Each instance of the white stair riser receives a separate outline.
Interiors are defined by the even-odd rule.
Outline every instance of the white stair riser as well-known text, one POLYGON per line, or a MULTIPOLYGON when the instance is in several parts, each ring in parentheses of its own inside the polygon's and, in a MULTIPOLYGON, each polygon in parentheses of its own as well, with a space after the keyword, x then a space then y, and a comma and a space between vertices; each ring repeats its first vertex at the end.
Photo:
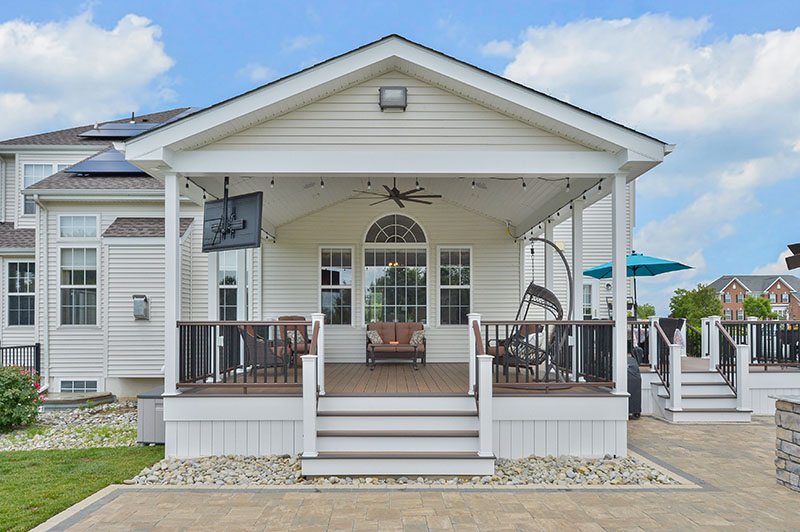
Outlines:
POLYGON ((666 416, 668 420, 676 422, 706 422, 710 423, 747 422, 751 422, 751 412, 711 412, 707 411, 693 412, 680 411, 674 412, 667 411, 666 416))
POLYGON ((682 408, 736 408, 737 404, 735 397, 723 398, 704 398, 700 399, 694 398, 684 398, 682 400, 682 408))
POLYGON ((374 416, 321 416, 317 418, 317 430, 360 430, 409 431, 432 430, 478 430, 479 426, 477 416, 383 416, 378 415, 374 416))
POLYGON ((345 452, 474 452, 479 452, 479 442, 477 437, 374 437, 366 436, 350 437, 326 436, 317 438, 317 447, 320 452, 332 451, 345 452))
MULTIPOLYGON (((681 388, 683 395, 726 395, 734 393, 727 384, 709 384, 687 385, 683 382, 681 388)), ((659 394, 665 394, 665 388, 660 385, 657 389, 659 394)))
POLYGON ((494 458, 472 458, 468 459, 454 458, 413 458, 391 459, 360 458, 356 459, 342 458, 316 458, 302 460, 302 475, 307 476, 329 476, 333 475, 344 476, 383 475, 408 476, 412 475, 475 476, 492 475, 494 471, 494 458))
POLYGON ((319 399, 318 408, 319 412, 340 411, 428 411, 434 408, 441 411, 463 411, 476 413, 477 409, 474 397, 466 396, 462 397, 440 396, 436 397, 426 396, 409 396, 403 397, 381 396, 363 396, 359 397, 347 396, 324 396, 319 399))
POLYGON ((681 372, 681 383, 710 382, 718 382, 724 384, 724 380, 719 372, 715 371, 711 371, 707 372, 681 372))

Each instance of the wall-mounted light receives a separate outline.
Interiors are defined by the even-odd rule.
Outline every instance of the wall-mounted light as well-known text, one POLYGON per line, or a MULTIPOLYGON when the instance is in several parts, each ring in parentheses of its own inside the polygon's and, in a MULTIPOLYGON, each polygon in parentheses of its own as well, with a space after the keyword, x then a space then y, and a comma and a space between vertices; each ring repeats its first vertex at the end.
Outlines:
POLYGON ((396 109, 405 110, 407 106, 407 87, 386 86, 388 87, 380 87, 379 92, 379 105, 382 111, 388 109, 396 109))

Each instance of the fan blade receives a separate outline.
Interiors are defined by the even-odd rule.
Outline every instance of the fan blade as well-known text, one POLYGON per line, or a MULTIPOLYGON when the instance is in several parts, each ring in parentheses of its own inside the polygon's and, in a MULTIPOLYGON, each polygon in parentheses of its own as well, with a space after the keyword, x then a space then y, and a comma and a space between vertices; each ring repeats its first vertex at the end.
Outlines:
POLYGON ((384 197, 384 194, 370 191, 360 190, 353 190, 353 192, 367 194, 384 197))
POLYGON ((374 203, 371 203, 370 206, 372 206, 388 201, 393 198, 387 198, 378 201, 374 203))
POLYGON ((385 190, 386 190, 389 195, 389 196, 393 196, 392 189, 391 189, 386 185, 382 185, 385 190))
POLYGON ((400 208, 404 208, 404 206, 403 204, 398 197, 391 197, 393 198, 388 198, 394 200, 400 208))
POLYGON ((418 188, 420 189, 415 188, 413 189, 411 189, 405 192, 400 193, 400 195, 408 195, 409 193, 420 192, 424 190, 424 188, 418 188))
POLYGON ((422 198, 442 198, 442 195, 408 195, 410 196, 406 196, 402 199, 422 198))
POLYGON ((405 198, 404 201, 413 202, 424 204, 432 205, 432 202, 428 201, 421 200, 410 198, 405 198))

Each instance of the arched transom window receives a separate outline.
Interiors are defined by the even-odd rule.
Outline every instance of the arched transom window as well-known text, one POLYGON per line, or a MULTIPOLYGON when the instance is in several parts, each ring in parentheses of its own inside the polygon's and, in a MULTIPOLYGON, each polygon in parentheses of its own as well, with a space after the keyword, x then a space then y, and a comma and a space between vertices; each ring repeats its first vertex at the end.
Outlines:
POLYGON ((422 243, 426 242, 425 234, 420 226, 410 218, 406 216, 397 214, 383 216, 373 224, 368 231, 365 239, 366 243, 422 243))

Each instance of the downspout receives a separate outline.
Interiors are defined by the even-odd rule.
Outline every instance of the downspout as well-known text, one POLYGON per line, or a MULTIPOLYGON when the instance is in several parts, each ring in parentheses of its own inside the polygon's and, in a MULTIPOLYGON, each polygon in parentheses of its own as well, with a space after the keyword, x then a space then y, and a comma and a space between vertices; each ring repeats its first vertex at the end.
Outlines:
POLYGON ((37 250, 41 249, 39 260, 35 260, 38 271, 39 282, 37 289, 40 291, 42 302, 37 304, 38 309, 44 309, 41 314, 42 318, 40 322, 42 341, 41 343, 44 348, 42 363, 42 374, 44 385, 49 387, 50 382, 49 365, 49 306, 48 302, 49 296, 49 271, 48 262, 49 256, 47 224, 48 222, 48 210, 41 202, 38 194, 33 194, 33 201, 39 208, 37 236, 37 241, 41 241, 41 246, 36 246, 37 250))

